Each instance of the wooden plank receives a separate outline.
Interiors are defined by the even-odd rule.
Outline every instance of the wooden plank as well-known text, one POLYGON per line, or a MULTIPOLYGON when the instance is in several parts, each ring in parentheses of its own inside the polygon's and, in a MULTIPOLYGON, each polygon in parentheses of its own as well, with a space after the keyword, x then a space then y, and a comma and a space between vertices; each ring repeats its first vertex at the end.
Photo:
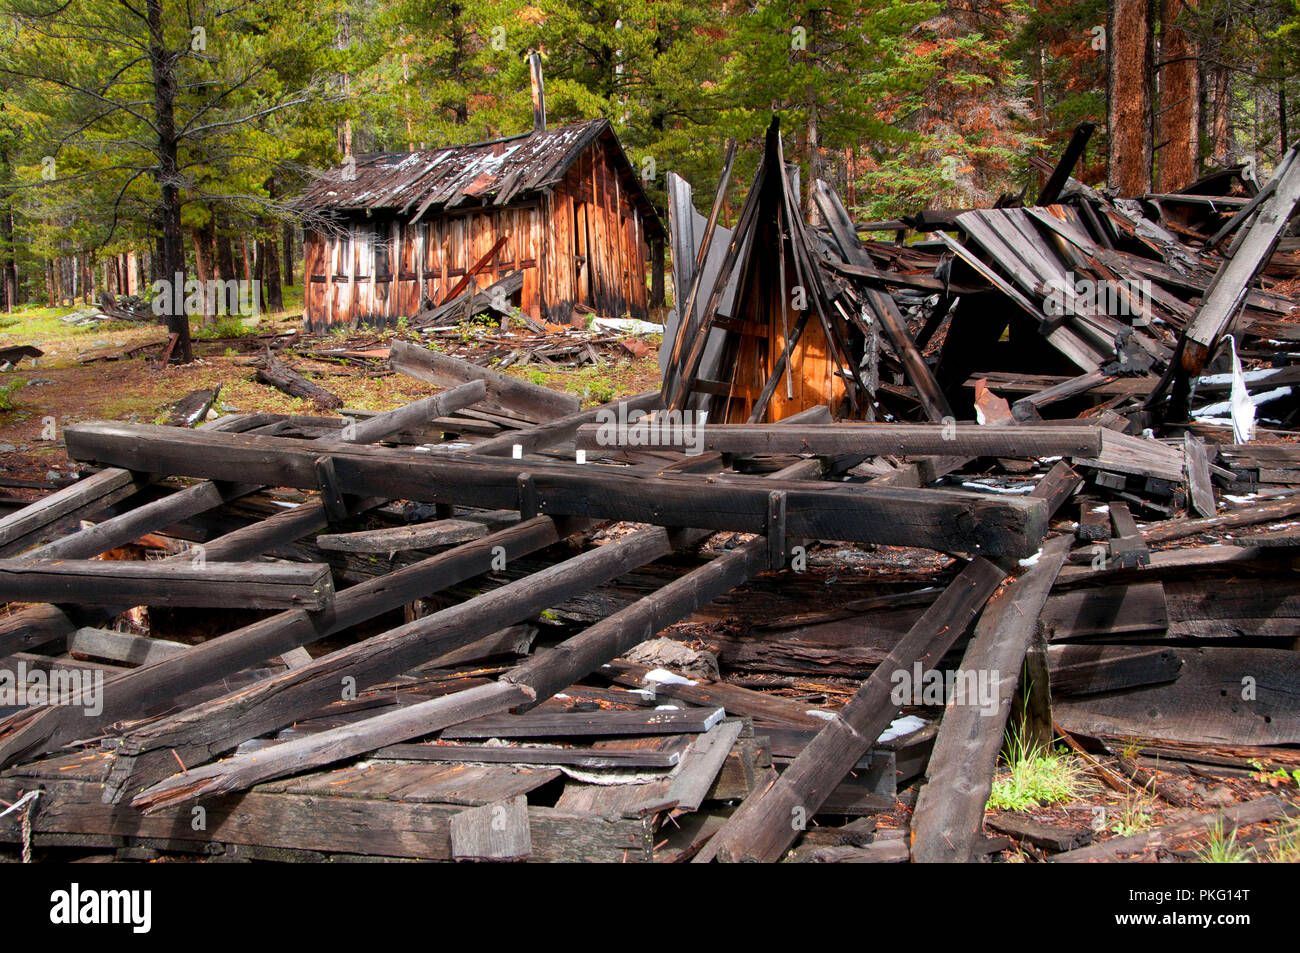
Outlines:
POLYGON ((145 665, 184 654, 191 649, 189 645, 163 639, 142 637, 127 633, 89 627, 76 630, 68 639, 67 649, 71 653, 139 665, 145 665))
POLYGON ((1053 692, 1061 698, 1097 694, 1170 682, 1176 680, 1182 667, 1182 661, 1172 649, 1147 646, 1099 645, 1053 645, 1048 648, 1047 657, 1053 692))
POLYGON ((842 423, 819 425, 790 425, 708 424, 691 428, 673 424, 667 417, 664 421, 650 420, 638 430, 635 422, 623 431, 610 424, 585 424, 577 429, 576 446, 587 449, 639 445, 633 442, 649 435, 657 449, 714 451, 747 455, 787 453, 831 456, 848 453, 907 456, 928 455, 1000 456, 1096 456, 1101 453, 1104 428, 1093 425, 990 427, 973 424, 922 424, 842 423))
POLYGON ((0 601, 61 603, 104 606, 140 605, 239 608, 301 608, 320 611, 333 599, 333 586, 329 567, 322 564, 259 563, 204 563, 200 565, 157 561, 49 560, 9 560, 0 560, 0 601))
POLYGON ((739 738, 744 725, 740 720, 729 720, 718 724, 694 740, 683 755, 681 763, 673 775, 665 796, 665 801, 674 804, 674 813, 690 813, 700 809, 725 761, 739 738))
POLYGON ((1193 433, 1188 432, 1184 434, 1184 455, 1190 499, 1195 510, 1203 516, 1210 517, 1214 516, 1217 510, 1205 446, 1193 433))
POLYGON ((899 707, 892 701, 893 672, 910 672, 915 664, 937 661, 970 624, 1006 574, 988 560, 980 558, 970 561, 848 702, 820 732, 773 785, 761 788, 748 798, 695 861, 711 860, 772 862, 780 858, 817 811, 838 782, 847 775, 887 727, 899 707))
MULTIPOLYGON (((323 550, 359 553, 392 553, 453 544, 481 538, 489 534, 488 523, 455 518, 342 534, 322 534, 316 538, 316 544, 323 550)), ((509 522, 517 521, 518 514, 514 513, 515 520, 509 522)), ((503 514, 508 511, 496 511, 503 514)))
POLYGON ((521 861, 531 858, 532 849, 527 800, 522 795, 511 799, 468 810, 453 816, 450 822, 450 836, 452 859, 462 861, 521 861))
POLYGON ((1143 539, 1148 543, 1163 542, 1240 527, 1288 519, 1300 513, 1300 494, 1290 494, 1279 499, 1250 504, 1200 519, 1177 519, 1147 524, 1140 531, 1143 539))
MULTIPOLYGON (((360 810, 356 799, 251 792, 239 797, 206 802, 206 829, 195 831, 189 806, 144 817, 128 805, 102 803, 100 785, 57 778, 43 781, 42 805, 32 820, 37 844, 45 836, 62 833, 99 835, 105 838, 160 838, 177 848, 208 843, 269 846, 349 855, 451 860, 450 821, 465 810, 460 806, 368 799, 360 810)), ((651 833, 642 822, 576 815, 543 807, 529 807, 529 824, 535 861, 600 861, 616 863, 651 859, 651 833)), ((0 820, 0 839, 13 844, 21 841, 20 818, 17 812, 0 820)), ((0 779, 0 798, 12 802, 30 782, 19 777, 0 779)))
POLYGON ((653 691, 656 697, 660 696, 677 699, 699 706, 722 706, 729 715, 747 716, 766 724, 788 725, 793 727, 820 728, 823 722, 819 717, 809 714, 809 706, 782 697, 719 681, 696 678, 679 681, 674 679, 658 681, 647 678, 651 670, 645 666, 631 663, 623 659, 615 659, 601 670, 602 674, 612 678, 616 683, 632 686, 636 689, 653 691))
POLYGON ((994 688, 993 711, 985 698, 949 699, 912 818, 912 856, 918 862, 969 862, 974 859, 1004 733, 1026 653, 1037 630, 1037 620, 1068 552, 1069 536, 1049 539, 1036 563, 992 600, 977 624, 958 671, 974 677, 987 677, 994 688))
POLYGON ((523 745, 423 744, 398 744, 382 748, 370 755, 371 759, 422 760, 441 762, 475 762, 540 765, 570 765, 576 767, 597 769, 614 768, 670 768, 680 762, 682 751, 689 743, 688 736, 679 736, 677 749, 654 750, 637 747, 625 749, 578 746, 562 747, 551 744, 540 747, 523 745))
POLYGON ((1172 651, 1182 663, 1176 680, 1147 686, 1140 690, 1122 689, 1108 693, 1059 699, 1054 707, 1058 723, 1070 731, 1095 736, 1100 734, 1208 744, 1281 745, 1300 743, 1300 714, 1292 702, 1300 686, 1300 656, 1284 649, 1174 647, 1172 651))
POLYGON ((648 735, 707 732, 721 721, 725 713, 722 708, 642 711, 601 710, 593 712, 559 712, 534 710, 521 715, 489 716, 462 723, 444 731, 441 737, 452 740, 495 737, 510 738, 585 737, 648 735))

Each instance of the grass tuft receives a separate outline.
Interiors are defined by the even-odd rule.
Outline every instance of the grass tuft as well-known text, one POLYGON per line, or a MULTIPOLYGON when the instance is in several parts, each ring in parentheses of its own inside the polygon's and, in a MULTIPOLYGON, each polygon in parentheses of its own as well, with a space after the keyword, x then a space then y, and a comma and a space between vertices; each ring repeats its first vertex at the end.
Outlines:
POLYGON ((1237 831, 1235 827, 1225 836, 1222 819, 1211 829, 1209 841, 1206 846, 1196 852, 1197 861, 1204 863, 1249 863, 1247 852, 1237 841, 1237 831))
POLYGON ((1062 749, 1045 749, 1032 746, 1025 737, 1023 727, 1012 727, 1002 754, 1005 767, 995 778, 987 808, 1024 812, 1043 805, 1074 800, 1085 790, 1084 768, 1076 756, 1062 749))

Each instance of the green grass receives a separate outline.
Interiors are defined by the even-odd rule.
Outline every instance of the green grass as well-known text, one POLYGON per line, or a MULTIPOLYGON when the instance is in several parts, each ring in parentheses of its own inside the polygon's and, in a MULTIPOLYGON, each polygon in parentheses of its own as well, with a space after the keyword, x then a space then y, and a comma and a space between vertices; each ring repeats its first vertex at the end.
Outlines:
POLYGON ((1077 757, 1061 749, 1041 749, 1032 747, 1024 737, 1023 729, 1012 727, 1003 754, 1005 769, 995 778, 987 808, 1023 812, 1044 805, 1075 800, 1085 791, 1084 768, 1077 757))
POLYGON ((0 382, 0 412, 7 412, 13 410, 15 406, 12 395, 24 386, 27 381, 23 378, 17 378, 4 382, 0 382))
POLYGON ((1118 807, 1115 814, 1116 819, 1109 825, 1112 832, 1117 836, 1128 836, 1145 830, 1152 826, 1153 803, 1151 799, 1139 796, 1135 798, 1131 797, 1126 799, 1122 806, 1118 807))
POLYGON ((1269 853, 1268 860, 1275 863, 1300 863, 1300 819, 1292 819, 1283 826, 1278 842, 1269 853))
POLYGON ((1221 819, 1210 832, 1210 839, 1206 846, 1196 852, 1197 861, 1204 863, 1249 863, 1248 853, 1237 841, 1237 831, 1235 827, 1226 836, 1221 819))
POLYGON ((0 329, 0 340, 7 343, 39 345, 43 342, 58 341, 88 335, 105 335, 137 326, 133 324, 124 322, 104 322, 96 326, 76 326, 62 322, 60 318, 86 306, 80 304, 76 307, 43 307, 27 306, 17 309, 11 314, 4 315, 5 323, 0 329))

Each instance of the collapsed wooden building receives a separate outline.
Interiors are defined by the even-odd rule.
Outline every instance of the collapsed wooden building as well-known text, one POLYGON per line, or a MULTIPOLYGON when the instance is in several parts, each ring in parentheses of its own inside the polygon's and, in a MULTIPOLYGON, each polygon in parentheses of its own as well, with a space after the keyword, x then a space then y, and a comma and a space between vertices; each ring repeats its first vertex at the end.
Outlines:
POLYGON ((405 153, 362 156, 319 178, 296 205, 304 213, 305 323, 311 331, 364 324, 383 327, 454 299, 467 289, 487 288, 513 278, 509 293, 526 316, 558 323, 585 321, 586 313, 647 319, 651 302, 650 276, 661 299, 664 229, 608 120, 599 119, 490 141, 405 153))
POLYGON ((138 860, 173 854, 242 859, 590 860, 612 862, 1196 859, 1196 837, 1233 828, 1256 857, 1268 857, 1300 810, 1292 790, 1251 781, 1265 770, 1300 771, 1300 601, 1294 583, 1300 497, 1294 350, 1297 299, 1279 279, 1297 274, 1288 228, 1300 200, 1298 148, 1254 197, 1202 204, 1195 193, 1128 203, 1086 190, 1058 166, 1037 207, 941 211, 912 224, 939 237, 916 245, 865 240, 829 185, 812 183, 823 227, 804 222, 774 126, 754 191, 716 254, 717 212, 701 224, 674 205, 674 262, 683 292, 662 388, 595 407, 437 349, 439 328, 347 356, 428 382, 438 393, 383 414, 229 414, 200 429, 86 421, 66 428, 67 453, 93 473, 0 521, 0 597, 23 606, 0 620, 0 671, 22 671, 28 688, 74 672, 105 679, 65 700, 0 698, 0 840, 29 855, 90 850, 138 860), (1050 817, 988 806, 1008 729, 1032 746, 1067 745, 1114 804, 1146 799, 1178 817, 1134 833, 1092 824, 1094 803, 1071 804, 1050 817), (191 644, 123 624, 125 605, 247 611, 191 644), (1113 308, 1089 307, 1072 275, 1152 285, 1113 308), (987 676, 987 694, 965 699, 920 690, 965 672, 987 676), (96 557, 148 537, 160 558, 113 562, 96 557), (785 391, 790 367, 809 370, 807 389, 785 391), (1226 350, 1253 366, 1214 373, 1226 350), (785 309, 785 291, 798 286, 810 307, 785 309), (711 411, 707 423, 683 416, 697 400, 711 411), (1258 406, 1258 436, 1239 417, 1258 406))

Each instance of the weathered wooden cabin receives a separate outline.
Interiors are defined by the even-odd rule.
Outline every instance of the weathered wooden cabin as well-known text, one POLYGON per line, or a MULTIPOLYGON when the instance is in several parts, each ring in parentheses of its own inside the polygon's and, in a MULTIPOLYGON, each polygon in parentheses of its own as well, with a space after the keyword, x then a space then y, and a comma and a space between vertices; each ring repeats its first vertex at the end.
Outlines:
POLYGON ((573 318, 575 306, 586 306, 602 316, 647 318, 651 302, 648 275, 657 270, 656 289, 662 289, 664 228, 608 120, 601 119, 484 142, 407 153, 364 156, 323 176, 297 203, 306 216, 304 321, 310 331, 369 322, 381 326, 444 302, 475 282, 482 289, 517 270, 523 274, 518 306, 529 316, 563 324, 573 318))

